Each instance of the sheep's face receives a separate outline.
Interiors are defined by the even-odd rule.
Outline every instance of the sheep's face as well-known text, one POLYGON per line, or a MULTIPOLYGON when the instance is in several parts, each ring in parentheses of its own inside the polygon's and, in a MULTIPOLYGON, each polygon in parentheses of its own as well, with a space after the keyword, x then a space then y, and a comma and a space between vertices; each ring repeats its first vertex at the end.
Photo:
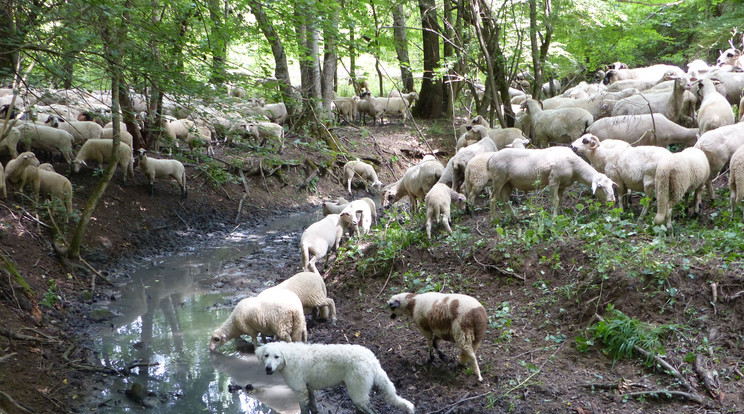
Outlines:
POLYGON ((80 171, 82 165, 86 165, 87 167, 87 163, 83 160, 75 159, 73 162, 74 168, 74 172, 77 173, 80 171))
POLYGON ((267 375, 271 375, 275 372, 280 371, 285 367, 285 361, 282 351, 272 344, 268 344, 256 349, 256 354, 259 361, 265 365, 265 370, 267 375))
POLYGON ((615 202, 614 188, 612 187, 617 186, 610 178, 603 174, 598 174, 594 179, 592 183, 592 193, 597 195, 601 202, 605 203, 608 202, 615 202))
POLYGON ((222 346, 227 342, 227 338, 225 334, 218 331, 214 331, 210 337, 210 341, 209 345, 210 351, 214 352, 215 351, 222 346))
POLYGON ((393 295, 389 300, 387 304, 388 307, 391 312, 391 319, 394 319, 398 316, 406 314, 407 309, 412 308, 415 294, 407 293, 400 293, 402 294, 393 295))
POLYGON ((737 60, 741 55, 740 51, 734 48, 730 48, 722 52, 717 60, 717 66, 723 66, 727 65, 734 66, 737 60))

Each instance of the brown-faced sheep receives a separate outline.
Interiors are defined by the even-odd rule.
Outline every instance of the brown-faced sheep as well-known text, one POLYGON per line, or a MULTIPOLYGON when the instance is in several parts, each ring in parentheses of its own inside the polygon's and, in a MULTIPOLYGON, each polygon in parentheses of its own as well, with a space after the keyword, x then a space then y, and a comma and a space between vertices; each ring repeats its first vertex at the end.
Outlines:
POLYGON ((483 381, 477 359, 476 354, 485 336, 485 332, 488 321, 488 317, 485 309, 477 299, 466 295, 458 294, 447 294, 435 292, 422 293, 424 294, 402 293, 392 296, 387 304, 391 312, 391 318, 402 315, 412 317, 417 327, 426 338, 431 362, 434 357, 434 349, 438 352, 440 359, 445 359, 444 355, 437 346, 437 339, 455 342, 460 351, 460 364, 471 362, 478 381, 483 381))

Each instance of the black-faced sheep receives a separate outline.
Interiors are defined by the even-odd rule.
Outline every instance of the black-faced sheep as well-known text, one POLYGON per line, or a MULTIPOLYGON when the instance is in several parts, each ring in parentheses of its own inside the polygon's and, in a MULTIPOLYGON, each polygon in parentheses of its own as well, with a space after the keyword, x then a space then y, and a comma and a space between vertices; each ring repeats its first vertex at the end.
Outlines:
POLYGON ((424 199, 426 194, 440 178, 444 172, 444 166, 433 156, 427 155, 416 165, 408 169, 400 180, 385 187, 383 194, 383 207, 390 206, 405 196, 409 197, 411 204, 411 211, 414 212, 418 210, 418 202, 424 199))
POLYGON ((181 162, 177 160, 167 159, 150 159, 147 155, 145 149, 138 149, 138 157, 140 168, 145 176, 148 180, 151 197, 154 193, 154 184, 155 178, 172 178, 179 184, 181 191, 181 198, 187 198, 187 189, 185 168, 181 162))
POLYGON ((700 137, 694 147, 703 151, 707 157, 710 167, 710 175, 706 184, 706 187, 712 199, 715 199, 715 194, 712 187, 712 180, 717 176, 724 166, 730 159, 733 154, 739 147, 744 146, 744 124, 740 123, 724 126, 707 132, 700 137))
POLYGON ((744 145, 734 152, 730 161, 730 167, 729 184, 730 194, 731 214, 733 218, 735 216, 737 207, 744 197, 744 145))
POLYGON ((675 153, 661 160, 656 169, 655 186, 657 202, 657 213, 654 219, 655 224, 665 224, 667 228, 671 228, 673 207, 678 203, 687 192, 693 191, 694 195, 691 201, 690 212, 698 213, 700 205, 700 192, 710 174, 710 166, 703 151, 696 148, 688 148, 678 153, 675 153))
POLYGON ((426 338, 431 362, 434 357, 434 349, 438 352, 440 359, 445 359, 444 354, 438 349, 437 340, 441 339, 454 342, 460 350, 460 363, 464 364, 471 362, 478 381, 483 381, 477 360, 476 354, 485 336, 485 332, 488 321, 488 317, 485 309, 477 299, 466 295, 458 294, 446 294, 435 292, 422 293, 424 294, 402 293, 392 296, 387 304, 391 312, 391 318, 401 315, 412 317, 418 328, 426 338))
MULTIPOLYGON (((490 216, 492 221, 496 219, 496 207, 497 201, 508 202, 509 196, 514 189, 530 191, 550 186, 551 196, 553 207, 553 217, 557 216, 560 202, 567 187, 578 181, 591 187, 593 194, 597 194, 601 202, 611 202, 615 200, 612 180, 604 174, 598 172, 567 147, 553 147, 539 150, 521 149, 505 149, 498 152, 491 157, 488 162, 488 170, 491 176, 493 190, 490 202, 490 216)), ((510 215, 515 215, 509 204, 510 215)))
POLYGON ((345 231, 346 227, 339 214, 329 214, 322 219, 312 224, 302 233, 300 243, 303 271, 310 271, 310 264, 326 256, 326 255, 331 248, 337 249, 342 236, 345 231))
POLYGON ((526 108, 531 120, 531 127, 535 137, 535 145, 542 148, 547 147, 550 142, 557 143, 570 143, 585 133, 586 129, 595 121, 593 115, 584 109, 580 108, 562 108, 551 110, 542 110, 538 102, 532 99, 527 101, 523 104, 526 108))
POLYGON ((433 221, 439 223, 443 222, 444 227, 448 234, 452 234, 452 230, 449 223, 451 206, 454 203, 457 208, 464 209, 466 205, 465 203, 466 199, 464 195, 455 191, 447 185, 440 183, 436 183, 425 196, 426 214, 427 219, 426 230, 428 238, 431 239, 431 231, 433 221))
MULTIPOLYGON (((103 168, 103 162, 109 162, 112 154, 112 141, 107 139, 95 139, 86 141, 81 148, 73 162, 75 174, 80 171, 81 166, 86 165, 88 161, 93 161, 97 163, 98 168, 103 168)), ((121 168, 123 173, 123 182, 126 184, 127 177, 134 178, 132 149, 124 143, 120 142, 117 154, 118 159, 116 161, 121 168)))
POLYGON ((251 336, 255 348, 259 347, 258 335, 267 336, 273 336, 278 340, 288 342, 307 342, 307 331, 302 302, 296 294, 286 289, 268 289, 255 297, 245 298, 239 302, 222 325, 210 334, 210 351, 214 352, 228 341, 244 334, 251 336))
POLYGON ((368 191, 368 184, 379 190, 382 186, 382 182, 378 178, 377 174, 372 165, 359 160, 354 160, 346 163, 343 168, 343 183, 345 183, 349 194, 352 194, 351 187, 352 181, 355 176, 359 176, 363 180, 365 187, 365 191, 368 191))

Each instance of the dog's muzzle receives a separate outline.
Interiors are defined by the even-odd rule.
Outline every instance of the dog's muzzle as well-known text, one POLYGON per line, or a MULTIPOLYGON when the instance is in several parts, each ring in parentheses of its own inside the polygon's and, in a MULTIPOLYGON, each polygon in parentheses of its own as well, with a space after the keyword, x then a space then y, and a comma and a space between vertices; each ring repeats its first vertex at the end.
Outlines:
POLYGON ((265 369, 267 375, 272 375, 273 373, 273 371, 271 367, 267 366, 265 369))

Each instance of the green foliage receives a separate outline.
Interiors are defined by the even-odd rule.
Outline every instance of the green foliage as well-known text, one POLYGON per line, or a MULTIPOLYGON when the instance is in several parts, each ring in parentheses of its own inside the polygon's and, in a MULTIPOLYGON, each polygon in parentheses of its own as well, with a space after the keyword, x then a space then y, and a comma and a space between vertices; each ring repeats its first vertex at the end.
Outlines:
POLYGON ((48 282, 48 288, 44 296, 44 298, 40 303, 47 307, 51 307, 62 299, 61 295, 58 291, 55 280, 51 279, 48 282))

